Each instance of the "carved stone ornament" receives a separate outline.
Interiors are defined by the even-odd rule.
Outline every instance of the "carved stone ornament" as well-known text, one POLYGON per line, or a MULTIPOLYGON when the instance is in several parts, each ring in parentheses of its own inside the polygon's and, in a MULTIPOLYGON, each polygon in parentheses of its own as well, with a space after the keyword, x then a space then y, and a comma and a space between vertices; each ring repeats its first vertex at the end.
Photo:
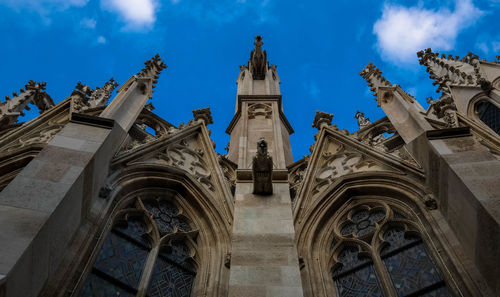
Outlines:
POLYGON ((426 206, 426 208, 430 210, 434 210, 438 208, 437 202, 434 198, 433 195, 429 194, 424 197, 424 202, 426 206))
POLYGON ((254 104, 249 104, 248 109, 248 117, 249 119, 262 118, 270 119, 272 115, 272 108, 270 104, 262 103, 252 103, 254 104))
POLYGON ((270 195, 273 193, 272 182, 272 176, 273 164, 272 157, 268 153, 268 145, 265 139, 261 138, 257 144, 257 152, 256 156, 254 156, 252 164, 253 182, 254 186, 253 190, 253 194, 262 195, 270 195))
POLYGON ((261 80, 265 79, 265 75, 267 70, 267 58, 266 51, 262 51, 262 44, 263 46, 262 37, 259 35, 255 37, 255 43, 254 41, 255 49, 251 53, 249 64, 249 68, 252 74, 254 80, 261 80))
POLYGON ((191 112, 193 112, 193 116, 196 121, 201 121, 206 125, 213 124, 213 121, 210 110, 210 106, 206 108, 196 109, 191 112))
POLYGON ((370 123, 370 122, 369 118, 365 117, 363 112, 357 111, 354 117, 358 120, 358 125, 360 129, 361 129, 369 125, 370 123))
POLYGON ((381 106, 382 104, 386 104, 391 102, 394 97, 393 91, 394 92, 396 88, 394 87, 379 87, 377 93, 377 100, 378 106, 381 106))
POLYGON ((434 109, 434 114, 439 118, 443 118, 448 128, 458 127, 458 121, 456 113, 456 107, 454 102, 451 96, 445 95, 438 100, 434 101, 432 105, 434 109))
POLYGON ((316 114, 313 121, 312 127, 316 128, 319 130, 324 126, 330 126, 332 121, 333 115, 333 114, 328 113, 320 111, 316 111, 316 114))

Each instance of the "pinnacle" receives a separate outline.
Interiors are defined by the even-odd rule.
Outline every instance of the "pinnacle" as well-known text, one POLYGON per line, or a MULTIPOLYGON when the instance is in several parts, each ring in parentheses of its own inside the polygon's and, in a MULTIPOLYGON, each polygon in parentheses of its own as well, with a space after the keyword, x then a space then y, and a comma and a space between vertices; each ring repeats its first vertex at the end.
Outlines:
POLYGON ((137 76, 142 77, 152 77, 153 79, 153 86, 151 87, 155 88, 160 73, 163 69, 167 68, 167 66, 162 60, 159 55, 160 54, 156 54, 155 56, 145 62, 144 61, 145 67, 141 69, 141 72, 137 73, 137 76))
POLYGON ((425 66, 430 78, 434 80, 433 85, 438 85, 436 92, 443 92, 443 94, 449 94, 449 85, 478 86, 478 81, 482 78, 479 72, 479 57, 476 55, 470 52, 465 56, 461 60, 459 56, 446 55, 435 52, 434 52, 429 48, 417 52, 420 64, 425 66))
POLYGON ((392 84, 386 79, 382 75, 382 71, 375 66, 371 61, 367 65, 359 74, 367 81, 371 91, 372 91, 375 97, 377 96, 376 92, 377 92, 378 87, 388 86, 392 86, 392 84))

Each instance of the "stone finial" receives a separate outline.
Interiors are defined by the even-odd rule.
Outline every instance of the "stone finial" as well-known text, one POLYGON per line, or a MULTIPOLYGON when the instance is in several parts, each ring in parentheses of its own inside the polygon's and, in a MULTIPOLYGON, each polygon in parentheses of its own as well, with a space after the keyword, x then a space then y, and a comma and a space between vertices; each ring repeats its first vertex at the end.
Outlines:
POLYGON ((106 105, 113 91, 118 85, 118 83, 112 78, 109 80, 101 87, 96 88, 91 94, 89 98, 89 104, 93 107, 103 106, 106 105))
POLYGON ((144 63, 145 67, 138 73, 137 74, 138 77, 152 77, 153 79, 153 86, 151 87, 155 88, 160 73, 163 69, 167 68, 167 66, 162 60, 158 54, 157 53, 154 57, 144 63))
POLYGON ((250 59, 248 63, 248 67, 251 73, 252 73, 253 79, 257 80, 261 80, 265 79, 265 75, 267 71, 267 66, 268 64, 266 51, 262 51, 262 46, 263 44, 261 35, 256 36, 254 41, 255 49, 251 51, 250 59))
POLYGON ((443 118, 448 128, 458 127, 458 121, 456 113, 457 108, 451 96, 445 95, 439 99, 433 102, 432 105, 433 109, 433 113, 439 118, 443 118))
POLYGON ((201 121, 206 125, 213 124, 213 121, 210 110, 210 106, 206 108, 196 109, 191 112, 193 112, 193 116, 196 121, 201 121))
POLYGON ((253 194, 262 195, 272 195, 273 191, 272 182, 272 178, 273 162, 271 157, 268 152, 268 146, 267 142, 263 137, 257 143, 257 153, 254 157, 252 163, 253 189, 253 194))
POLYGON ((425 66, 430 78, 434 80, 433 85, 438 85, 436 92, 440 92, 444 95, 449 95, 450 91, 449 87, 452 85, 471 86, 480 86, 480 80, 482 77, 479 70, 479 57, 473 53, 469 53, 461 59, 457 56, 448 55, 435 53, 430 48, 417 52, 420 64, 425 66))
POLYGON ((361 129, 369 125, 370 123, 370 122, 369 118, 365 117, 363 112, 357 111, 354 117, 355 118, 358 120, 358 125, 360 129, 361 129))
POLYGON ((317 128, 319 131, 323 126, 327 127, 331 125, 333 114, 327 113, 320 111, 316 111, 316 114, 313 121, 312 127, 317 128))
POLYGON ((365 68, 359 73, 367 82, 370 88, 370 89, 376 98, 377 96, 377 89, 380 87, 388 87, 392 86, 392 84, 382 76, 382 71, 377 68, 372 62, 369 62, 365 68))
POLYGON ((20 89, 19 93, 13 91, 13 97, 5 96, 6 101, 0 103, 0 129, 5 126, 16 122, 19 115, 24 116, 23 110, 30 110, 29 104, 35 104, 41 113, 49 109, 54 106, 54 103, 50 96, 45 91, 46 82, 37 82, 30 80, 25 86, 25 88, 20 89))

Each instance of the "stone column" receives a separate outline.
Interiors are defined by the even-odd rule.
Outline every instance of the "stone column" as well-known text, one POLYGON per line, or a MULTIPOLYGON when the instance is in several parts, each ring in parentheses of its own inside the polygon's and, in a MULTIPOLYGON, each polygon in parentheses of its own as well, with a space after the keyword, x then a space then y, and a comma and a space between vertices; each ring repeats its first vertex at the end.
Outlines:
POLYGON ((235 196, 234 220, 229 288, 229 297, 257 296, 262 297, 303 297, 295 237, 290 196, 286 170, 274 171, 273 178, 273 195, 265 196, 251 194, 253 186, 249 171, 239 170, 235 196))
POLYGON ((71 120, 47 145, 16 177, 0 194, 0 297, 36 297, 52 274, 56 271, 64 255, 65 249, 72 239, 93 200, 98 196, 99 189, 103 186, 111 160, 152 93, 154 75, 167 66, 156 57, 147 62, 140 76, 133 76, 120 88, 119 93, 115 98, 98 117, 73 113, 71 120))

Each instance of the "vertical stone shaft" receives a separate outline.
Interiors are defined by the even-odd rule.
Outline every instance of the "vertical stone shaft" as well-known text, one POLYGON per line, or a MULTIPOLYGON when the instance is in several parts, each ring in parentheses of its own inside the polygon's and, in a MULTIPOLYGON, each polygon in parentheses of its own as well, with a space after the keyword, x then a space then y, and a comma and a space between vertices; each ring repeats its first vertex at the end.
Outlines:
POLYGON ((278 78, 274 68, 268 67, 266 63, 264 80, 254 79, 250 69, 244 68, 238 80, 238 98, 236 114, 227 131, 231 136, 228 157, 238 164, 235 198, 229 290, 229 297, 249 296, 274 297, 282 296, 293 297, 303 296, 299 267, 286 166, 292 163, 289 134, 294 133, 282 112, 278 78), (252 194, 253 188, 251 172, 252 157, 257 153, 257 142, 262 136, 268 143, 269 152, 273 159, 273 194, 266 196, 252 194))
POLYGON ((64 255, 64 251, 72 238, 104 183, 108 172, 108 165, 142 109, 151 95, 153 77, 132 77, 119 94, 99 117, 77 114, 73 114, 71 120, 47 145, 16 177, 0 194, 0 253, 2 257, 0 264, 0 297, 36 297, 45 283, 56 271, 64 255))

